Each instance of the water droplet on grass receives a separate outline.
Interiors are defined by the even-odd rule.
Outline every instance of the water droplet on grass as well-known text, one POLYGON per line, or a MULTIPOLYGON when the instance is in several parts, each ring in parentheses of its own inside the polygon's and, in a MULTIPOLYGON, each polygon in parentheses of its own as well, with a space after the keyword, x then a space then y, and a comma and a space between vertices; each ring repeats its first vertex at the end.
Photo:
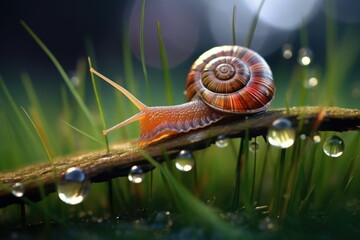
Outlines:
POLYGON ((316 143, 320 143, 321 141, 321 137, 319 133, 315 133, 312 137, 313 142, 316 143))
POLYGON ((68 168, 58 186, 58 195, 61 200, 66 203, 72 205, 78 204, 82 202, 87 196, 89 192, 90 188, 90 181, 86 174, 85 174, 81 168, 76 167, 68 168))
POLYGON ((12 194, 16 197, 22 197, 24 195, 25 189, 23 184, 19 182, 15 183, 11 188, 12 188, 12 194))
POLYGON ((218 148, 224 148, 228 146, 228 142, 229 142, 227 138, 225 136, 222 135, 218 136, 218 137, 215 143, 218 148))
POLYGON ((287 43, 288 44, 284 44, 282 47, 282 54, 285 59, 290 59, 293 55, 292 49, 292 45, 287 43))
POLYGON ((251 142, 249 145, 249 149, 251 152, 255 152, 259 150, 259 144, 256 142, 251 142))
POLYGON ((312 50, 308 48, 301 48, 299 51, 298 56, 298 60, 299 64, 303 66, 307 66, 311 63, 313 56, 312 50))
POLYGON ((145 176, 144 172, 142 168, 136 165, 132 166, 129 172, 128 176, 128 180, 133 183, 141 183, 143 180, 145 176))
POLYGON ((288 119, 284 118, 279 118, 272 123, 272 125, 268 131, 268 133, 267 137, 270 144, 276 147, 284 148, 288 148, 293 145, 295 137, 295 131, 292 127, 291 123, 288 119))
POLYGON ((305 141, 307 137, 306 134, 301 134, 300 137, 300 139, 304 141, 304 139, 305 141))
POLYGON ((266 217, 260 221, 259 225, 259 229, 267 231, 275 231, 277 228, 276 222, 272 219, 270 217, 266 217))
POLYGON ((307 79, 304 82, 304 87, 308 89, 312 89, 316 87, 318 84, 318 79, 315 77, 311 77, 307 79))
POLYGON ((323 150, 326 155, 334 158, 338 157, 342 155, 345 147, 344 142, 341 138, 335 135, 326 139, 323 145, 323 150))
POLYGON ((185 172, 192 170, 194 163, 194 159, 191 152, 187 150, 181 150, 178 156, 175 161, 175 165, 178 170, 185 172))

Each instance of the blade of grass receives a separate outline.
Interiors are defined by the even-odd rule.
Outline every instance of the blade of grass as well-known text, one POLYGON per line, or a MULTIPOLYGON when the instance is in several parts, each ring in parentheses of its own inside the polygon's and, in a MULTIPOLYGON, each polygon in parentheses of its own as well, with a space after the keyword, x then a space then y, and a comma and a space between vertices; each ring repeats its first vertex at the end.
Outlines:
MULTIPOLYGON (((308 99, 309 90, 307 88, 303 87, 303 81, 305 81, 309 78, 309 74, 310 70, 308 65, 304 66, 301 66, 300 71, 298 77, 298 81, 297 86, 300 86, 296 88, 299 93, 298 94, 298 100, 297 105, 302 106, 309 104, 307 101, 308 99)), ((306 25, 304 21, 303 20, 302 27, 300 33, 300 40, 302 48, 308 48, 308 34, 306 25)))
MULTIPOLYGON (((22 81, 27 94, 31 104, 30 113, 34 122, 35 122, 37 126, 39 131, 43 137, 44 141, 45 142, 50 153, 53 157, 55 155, 54 150, 51 146, 52 145, 49 140, 50 139, 56 139, 49 136, 49 133, 53 132, 51 131, 50 131, 46 120, 42 111, 42 107, 40 105, 37 95, 31 82, 30 76, 28 74, 24 73, 21 76, 22 81)), ((52 141, 53 145, 55 145, 54 141, 53 143, 52 141)))
MULTIPOLYGON (((61 116, 62 120, 68 122, 72 122, 73 114, 71 110, 70 104, 68 99, 68 95, 66 86, 62 85, 61 84, 60 90, 61 94, 62 110, 61 116)), ((75 150, 74 146, 76 145, 72 133, 71 129, 67 128, 63 130, 61 130, 60 138, 59 138, 61 146, 64 152, 65 153, 69 153, 74 151, 75 150)))
POLYGON ((26 108, 21 107, 27 117, 31 123, 35 130, 37 134, 40 139, 43 146, 45 152, 47 156, 49 161, 51 162, 52 160, 52 155, 51 155, 46 143, 46 142, 39 130, 30 116, 25 109, 26 108))
POLYGON ((261 200, 262 195, 261 195, 264 183, 266 179, 265 180, 265 175, 269 161, 268 160, 270 159, 268 159, 270 155, 270 144, 266 144, 266 148, 265 153, 263 156, 263 161, 262 161, 260 173, 259 178, 259 183, 257 189, 258 187, 257 193, 255 199, 256 202, 260 202, 262 199, 261 200))
POLYGON ((255 145, 254 152, 253 164, 252 181, 251 179, 252 183, 251 189, 250 200, 252 202, 257 202, 255 201, 254 200, 254 193, 255 189, 256 175, 257 159, 257 146, 256 148, 257 143, 256 136, 254 141, 255 145))
POLYGON ((245 131, 245 135, 242 142, 242 147, 243 151, 242 152, 243 156, 241 157, 242 161, 241 163, 243 167, 241 174, 243 176, 242 187, 241 186, 242 190, 241 198, 245 208, 250 215, 250 216, 254 218, 254 214, 251 199, 252 185, 250 180, 250 176, 251 168, 250 170, 249 151, 249 132, 247 128, 245 131))
POLYGON ((148 75, 146 67, 145 55, 144 44, 144 33, 145 15, 145 6, 146 0, 142 0, 141 18, 140 27, 140 48, 141 62, 144 75, 145 83, 146 93, 149 103, 150 107, 152 104, 152 100, 149 82, 148 75))
POLYGON ((63 121, 65 124, 74 130, 87 137, 88 138, 101 145, 104 146, 104 142, 103 144, 102 142, 98 140, 94 137, 83 131, 69 123, 65 121, 63 121))
POLYGON ((251 25, 247 40, 246 39, 246 44, 245 46, 249 48, 251 47, 252 40, 255 32, 259 17, 263 6, 265 2, 265 0, 262 0, 255 15, 251 25))
POLYGON ((277 167, 277 171, 274 172, 275 176, 274 177, 275 180, 274 185, 273 200, 271 208, 269 209, 273 217, 276 217, 280 215, 280 210, 282 206, 283 198, 284 177, 285 173, 284 172, 285 168, 286 154, 286 149, 281 149, 280 152, 280 157, 279 162, 277 167))
POLYGON ((163 40, 161 30, 160 23, 158 20, 157 25, 157 29, 159 45, 161 62, 165 85, 167 100, 168 105, 172 105, 174 104, 174 100, 173 96, 174 96, 172 88, 172 82, 169 69, 167 57, 165 48, 163 40))
POLYGON ((83 100, 78 93, 75 88, 69 77, 61 65, 50 50, 47 47, 40 39, 25 22, 21 20, 20 23, 39 46, 45 53, 53 63, 59 72, 66 84, 72 94, 79 105, 81 109, 89 121, 91 125, 95 128, 95 122, 89 110, 85 104, 83 100))
POLYGON ((238 152, 236 165, 235 174, 235 182, 233 200, 233 210, 238 210, 240 207, 240 197, 241 179, 242 165, 243 159, 244 153, 243 155, 244 149, 243 150, 244 144, 243 145, 244 140, 243 137, 240 142, 239 150, 238 152))
MULTIPOLYGON (((91 71, 91 76, 93 88, 96 99, 97 104, 101 119, 103 130, 107 129, 106 126, 105 120, 103 112, 103 110, 100 97, 98 91, 98 90, 94 76, 94 75, 91 71)), ((107 152, 109 152, 109 144, 107 135, 104 135, 105 144, 106 146, 107 152)), ((92 68, 92 65, 90 57, 88 59, 89 67, 92 68)))
POLYGON ((335 0, 326 0, 326 8, 327 12, 326 17, 326 71, 327 69, 326 76, 326 82, 325 84, 327 87, 325 94, 326 94, 326 99, 329 105, 334 105, 335 101, 335 83, 338 78, 337 72, 338 70, 338 63, 337 58, 335 55, 335 51, 337 47, 336 30, 336 23, 335 18, 336 14, 335 5, 335 0))
POLYGON ((41 118, 45 115, 42 113, 42 109, 41 107, 36 93, 31 81, 30 76, 26 73, 22 73, 20 77, 21 77, 23 84, 29 99, 34 108, 38 110, 40 116, 41 118))
POLYGON ((236 7, 234 4, 233 8, 232 21, 232 39, 233 45, 237 45, 237 41, 236 37, 237 39, 236 32, 236 7))
POLYGON ((85 98, 86 86, 86 80, 85 82, 87 71, 86 60, 82 57, 77 60, 76 67, 75 71, 71 78, 73 83, 75 86, 79 95, 81 99, 84 99, 85 98), (74 77, 75 79, 75 80, 73 79, 74 77))

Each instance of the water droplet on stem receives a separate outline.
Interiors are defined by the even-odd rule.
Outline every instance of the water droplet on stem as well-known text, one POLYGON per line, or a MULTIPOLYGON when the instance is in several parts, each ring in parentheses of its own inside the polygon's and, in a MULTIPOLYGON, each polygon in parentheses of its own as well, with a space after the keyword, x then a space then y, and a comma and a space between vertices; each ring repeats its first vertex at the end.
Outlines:
POLYGON ((323 145, 323 150, 326 155, 334 158, 338 157, 342 155, 345 147, 344 142, 341 138, 335 135, 326 139, 323 145))
POLYGON ((86 174, 85 174, 81 168, 76 167, 68 168, 63 176, 58 186, 58 195, 61 200, 66 203, 72 205, 78 204, 82 202, 87 196, 89 192, 90 188, 90 181, 86 174))
POLYGON ((24 195, 25 189, 24 185, 22 183, 18 182, 16 183, 11 187, 12 191, 12 194, 16 197, 22 197, 24 195))
POLYGON ((218 148, 224 148, 228 146, 228 142, 229 142, 227 138, 225 136, 221 135, 219 136, 218 136, 216 141, 215 143, 218 148))
POLYGON ((291 123, 288 119, 284 118, 279 118, 272 123, 272 125, 268 131, 268 133, 267 137, 270 144, 276 147, 284 148, 288 148, 293 145, 295 137, 295 131, 292 127, 291 123))
POLYGON ((136 165, 132 166, 129 172, 128 176, 128 180, 133 183, 141 183, 143 180, 145 176, 144 172, 142 168, 136 165))
POLYGON ((178 170, 185 172, 192 170, 192 169, 194 165, 194 159, 191 152, 187 150, 181 150, 178 156, 175 161, 175 165, 178 170))

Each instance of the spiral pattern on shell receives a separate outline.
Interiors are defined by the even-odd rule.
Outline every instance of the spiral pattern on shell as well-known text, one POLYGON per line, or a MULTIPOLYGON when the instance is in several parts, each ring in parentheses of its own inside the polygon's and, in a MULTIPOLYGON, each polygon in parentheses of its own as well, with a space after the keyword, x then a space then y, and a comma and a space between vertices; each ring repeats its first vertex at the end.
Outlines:
POLYGON ((264 59, 257 53, 249 49, 239 46, 220 46, 211 49, 200 56, 193 64, 189 72, 186 83, 186 97, 188 101, 198 96, 202 98, 204 102, 212 108, 224 112, 241 114, 250 113, 254 113, 266 110, 274 96, 275 90, 272 74, 270 68, 264 59))

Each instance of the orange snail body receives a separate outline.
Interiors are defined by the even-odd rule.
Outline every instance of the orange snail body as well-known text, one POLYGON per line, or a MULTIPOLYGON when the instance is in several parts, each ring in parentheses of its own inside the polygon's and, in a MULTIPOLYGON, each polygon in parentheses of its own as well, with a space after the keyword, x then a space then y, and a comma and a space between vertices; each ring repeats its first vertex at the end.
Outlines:
POLYGON ((91 68, 90 71, 109 83, 120 91, 132 101, 138 108, 140 112, 132 117, 103 132, 104 134, 135 121, 140 121, 140 127, 141 131, 138 146, 145 146, 156 142, 166 137, 195 129, 202 128, 233 114, 248 114, 261 112, 266 110, 274 97, 275 87, 273 82, 272 73, 269 66, 261 56, 252 50, 238 46, 220 46, 211 49, 200 56, 191 67, 186 82, 186 97, 188 102, 183 104, 172 106, 149 107, 143 104, 125 89, 91 68))

